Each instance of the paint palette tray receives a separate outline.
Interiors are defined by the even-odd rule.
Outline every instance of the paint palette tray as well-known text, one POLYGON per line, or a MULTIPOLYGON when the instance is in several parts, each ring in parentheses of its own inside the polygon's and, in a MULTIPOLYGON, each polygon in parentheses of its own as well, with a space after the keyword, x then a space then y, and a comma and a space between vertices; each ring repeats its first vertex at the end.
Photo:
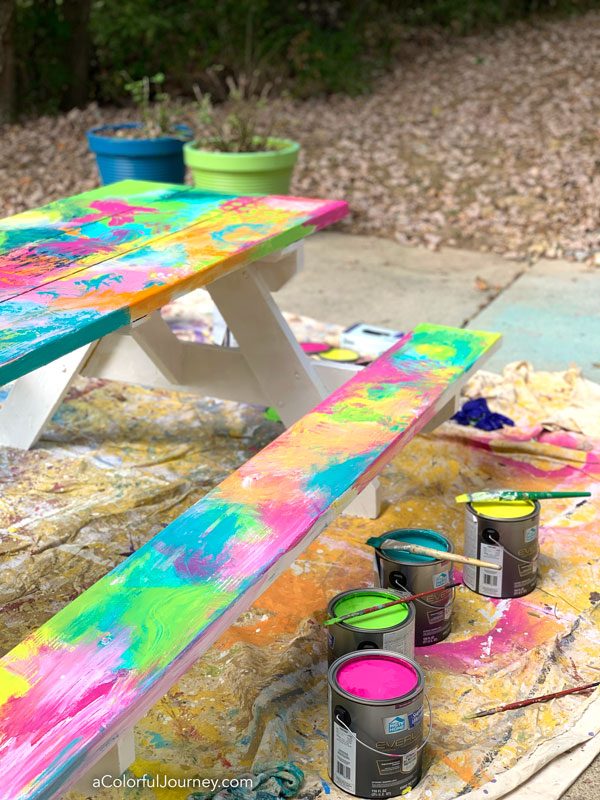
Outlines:
POLYGON ((364 356, 377 357, 394 345, 403 335, 403 333, 389 329, 381 327, 369 325, 365 323, 357 323, 343 330, 340 336, 340 347, 352 349, 364 356))

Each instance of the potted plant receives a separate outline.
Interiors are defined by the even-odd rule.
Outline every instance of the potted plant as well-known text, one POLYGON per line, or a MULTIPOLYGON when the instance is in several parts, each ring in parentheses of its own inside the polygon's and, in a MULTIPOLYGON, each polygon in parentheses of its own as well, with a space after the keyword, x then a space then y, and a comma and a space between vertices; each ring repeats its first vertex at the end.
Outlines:
POLYGON ((139 122, 108 124, 92 128, 86 133, 90 149, 95 154, 101 182, 107 184, 127 178, 174 183, 183 183, 185 174, 183 155, 183 144, 192 137, 192 130, 186 125, 176 123, 178 116, 167 93, 159 90, 165 76, 160 73, 151 77, 145 77, 137 81, 129 81, 124 87, 131 95, 141 118, 139 122), (152 91, 155 97, 151 101, 152 91))
POLYGON ((289 192, 292 175, 300 147, 297 142, 271 135, 271 131, 259 133, 261 126, 261 111, 266 106, 269 87, 265 86, 259 94, 255 92, 251 81, 246 81, 243 77, 237 82, 228 76, 225 83, 227 87, 226 104, 223 110, 214 108, 211 94, 200 91, 198 87, 194 89, 199 105, 198 117, 201 132, 194 142, 187 142, 184 147, 184 160, 192 173, 195 186, 212 192, 243 195, 284 194, 289 192))

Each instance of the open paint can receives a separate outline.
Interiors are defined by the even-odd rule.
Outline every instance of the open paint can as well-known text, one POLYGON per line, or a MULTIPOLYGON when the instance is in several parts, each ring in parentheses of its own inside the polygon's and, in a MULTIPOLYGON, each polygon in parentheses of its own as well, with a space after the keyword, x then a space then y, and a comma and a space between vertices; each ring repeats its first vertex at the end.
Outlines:
POLYGON ((526 595, 535 588, 537 579, 539 547, 538 538, 540 503, 532 500, 476 502, 466 504, 464 554, 468 556, 498 564, 502 569, 494 570, 465 565, 462 573, 465 586, 482 595, 499 598, 511 598, 526 595))
MULTIPOLYGON (((453 581, 452 565, 450 561, 400 551, 384 545, 375 549, 375 583, 382 587, 395 589, 404 593, 417 594, 441 587, 453 581)), ((451 617, 454 599, 454 593, 451 588, 413 601, 415 608, 415 646, 424 646, 434 644, 446 638, 451 631, 451 617)), ((426 529, 399 529, 383 534, 385 538, 423 546, 452 553, 452 545, 446 537, 434 531, 426 529)))
MULTIPOLYGON (((389 608, 376 611, 345 621, 336 623, 328 627, 328 659, 329 665, 341 656, 351 652, 370 649, 382 649, 406 655, 412 658, 414 654, 415 620, 415 611, 412 603, 402 603, 389 608)), ((361 588, 340 593, 331 600, 327 608, 329 618, 342 616, 346 614, 401 599, 402 595, 399 591, 368 588, 361 588)))
MULTIPOLYGON (((368 653, 350 653, 338 659, 331 665, 328 675, 329 705, 329 769, 332 782, 341 789, 361 798, 381 798, 394 797, 411 790, 421 778, 422 753, 428 737, 423 742, 423 719, 424 677, 421 668, 411 659, 389 651, 373 651, 368 653)), ((431 730, 431 712, 429 724, 431 730)))

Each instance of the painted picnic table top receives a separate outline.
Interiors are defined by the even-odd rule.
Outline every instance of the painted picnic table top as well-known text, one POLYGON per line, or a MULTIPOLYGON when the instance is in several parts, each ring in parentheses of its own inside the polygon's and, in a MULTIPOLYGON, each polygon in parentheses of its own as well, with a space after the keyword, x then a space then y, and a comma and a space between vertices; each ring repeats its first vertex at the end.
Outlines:
POLYGON ((243 600, 255 597, 310 541, 434 415, 454 384, 500 337, 496 334, 421 324, 384 355, 354 377, 164 529, 0 660, 0 800, 36 800, 54 797, 69 778, 90 767, 109 738, 135 722, 243 610, 243 600))
POLYGON ((165 305, 175 297, 205 285, 244 264, 273 253, 342 218, 348 211, 346 202, 281 196, 239 197, 206 193, 189 187, 138 181, 123 181, 0 220, 0 386, 165 305))

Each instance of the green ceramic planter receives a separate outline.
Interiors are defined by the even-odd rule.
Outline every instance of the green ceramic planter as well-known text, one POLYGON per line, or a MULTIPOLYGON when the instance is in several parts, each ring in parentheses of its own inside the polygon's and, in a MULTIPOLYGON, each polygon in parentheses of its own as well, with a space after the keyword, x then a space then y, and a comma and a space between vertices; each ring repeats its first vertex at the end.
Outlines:
POLYGON ((197 188, 218 193, 241 195, 285 194, 289 192, 292 175, 300 147, 298 143, 291 140, 272 138, 268 142, 277 149, 262 152, 244 153, 227 153, 211 151, 198 148, 192 143, 187 143, 184 147, 184 159, 193 176, 194 184, 197 188))

